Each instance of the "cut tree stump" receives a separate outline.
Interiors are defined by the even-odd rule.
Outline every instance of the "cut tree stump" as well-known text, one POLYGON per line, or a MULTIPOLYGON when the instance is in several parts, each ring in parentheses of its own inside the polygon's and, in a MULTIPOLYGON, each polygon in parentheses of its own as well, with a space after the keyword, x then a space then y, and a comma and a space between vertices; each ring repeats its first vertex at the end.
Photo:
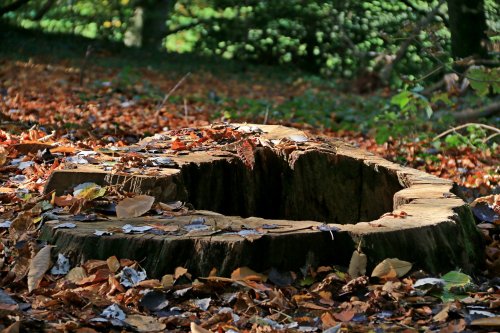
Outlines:
POLYGON ((114 186, 120 190, 154 196, 158 202, 184 201, 197 208, 185 215, 168 218, 158 215, 119 220, 115 217, 95 222, 73 222, 78 226, 73 229, 57 229, 56 224, 46 223, 42 229, 42 237, 57 246, 59 252, 71 255, 75 260, 104 259, 114 255, 139 261, 151 277, 159 277, 183 265, 195 276, 206 276, 215 267, 221 276, 228 276, 236 267, 247 266, 257 271, 263 271, 272 267, 282 270, 296 270, 306 265, 312 266, 337 264, 347 266, 353 251, 361 241, 361 248, 368 258, 368 271, 385 258, 399 258, 431 273, 444 272, 458 267, 469 273, 481 266, 484 260, 482 238, 477 230, 469 207, 452 192, 453 183, 411 168, 400 166, 338 140, 313 137, 295 129, 271 125, 249 125, 245 124, 173 131, 145 139, 134 146, 99 152, 99 164, 73 165, 52 173, 44 192, 71 193, 74 187, 85 182, 92 182, 104 186, 114 186), (124 224, 155 226, 154 233, 130 234, 119 232, 124 224), (112 236, 96 236, 95 229, 115 231, 112 236), (204 225, 204 230, 186 230, 194 221, 204 225), (135 157, 140 163, 130 163, 135 157))

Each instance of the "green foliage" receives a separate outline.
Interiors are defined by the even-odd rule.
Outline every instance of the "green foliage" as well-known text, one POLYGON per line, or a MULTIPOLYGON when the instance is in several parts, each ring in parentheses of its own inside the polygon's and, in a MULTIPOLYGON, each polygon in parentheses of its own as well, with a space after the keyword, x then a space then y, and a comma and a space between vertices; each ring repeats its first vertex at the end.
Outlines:
POLYGON ((471 86, 476 92, 480 96, 484 96, 491 92, 491 93, 496 94, 500 94, 500 67, 493 68, 477 67, 471 67, 467 72, 467 77, 469 81, 471 86))
POLYGON ((430 101, 426 97, 419 93, 423 88, 417 87, 412 90, 405 89, 392 97, 390 101, 390 106, 387 106, 385 110, 375 117, 375 128, 377 128, 375 136, 376 141, 379 145, 385 142, 391 137, 396 138, 400 138, 404 136, 411 138, 417 136, 422 128, 426 125, 431 125, 428 121, 431 117, 433 113, 430 101))
POLYGON ((85 36, 91 38, 106 38, 111 40, 122 41, 134 9, 129 0, 73 0, 71 1, 57 1, 55 5, 39 20, 35 19, 37 14, 44 5, 45 1, 31 1, 16 11, 7 13, 4 18, 25 28, 38 29, 53 33, 68 33, 85 36))
POLYGON ((491 149, 493 151, 497 150, 498 145, 494 142, 490 145, 487 140, 489 138, 489 134, 484 128, 479 125, 472 124, 466 127, 466 134, 462 134, 457 131, 447 135, 444 140, 445 148, 452 149, 470 148, 474 150, 481 150, 483 151, 491 149))
MULTIPOLYGON (((305 69, 323 73, 327 75, 355 76, 362 70, 370 70, 383 64, 385 55, 395 52, 402 39, 406 38, 415 24, 430 7, 427 3, 422 3, 421 11, 416 11, 401 2, 391 1, 334 2, 328 1, 306 0, 247 1, 243 3, 239 1, 218 0, 194 1, 181 0, 176 3, 175 10, 168 23, 172 30, 198 22, 197 26, 180 32, 167 38, 167 46, 174 51, 181 51, 194 49, 207 54, 273 64, 295 64, 305 69)), ((401 66, 408 73, 432 68, 432 61, 420 51, 424 48, 432 47, 434 52, 448 50, 448 34, 444 26, 439 23, 421 34, 421 42, 411 47, 401 66)), ((438 1, 434 1, 429 5, 435 5, 438 1)))
MULTIPOLYGON (((166 49, 176 52, 198 52, 228 59, 243 59, 260 63, 292 65, 328 76, 352 77, 367 71, 380 69, 397 50, 421 19, 437 4, 439 0, 384 1, 376 0, 354 1, 300 0, 275 0, 271 1, 249 0, 244 2, 232 0, 177 0, 167 22, 170 31, 177 31, 166 38, 166 49)), ((73 0, 59 1, 38 21, 34 18, 44 5, 45 1, 31 1, 20 9, 6 14, 3 19, 27 28, 37 28, 46 31, 81 35, 92 38, 104 38, 117 41, 123 41, 127 32, 133 31, 132 16, 140 1, 120 0, 73 0)), ((403 60, 397 64, 396 72, 401 76, 426 73, 435 68, 436 61, 450 64, 449 49, 450 34, 442 19, 445 14, 444 6, 441 15, 422 31, 408 49, 403 60)), ((498 5, 492 0, 486 0, 485 5, 492 37, 500 28, 497 21, 498 5)))
POLYGON ((458 271, 450 271, 441 278, 444 280, 444 287, 442 292, 438 294, 441 299, 446 302, 452 301, 456 299, 462 299, 467 297, 467 293, 473 286, 471 277, 465 274, 458 271))

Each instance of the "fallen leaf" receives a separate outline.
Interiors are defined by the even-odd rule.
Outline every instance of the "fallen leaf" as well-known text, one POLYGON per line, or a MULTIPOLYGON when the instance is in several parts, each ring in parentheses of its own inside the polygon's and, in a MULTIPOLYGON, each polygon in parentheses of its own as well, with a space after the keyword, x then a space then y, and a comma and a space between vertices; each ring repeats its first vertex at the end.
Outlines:
POLYGON ((2 146, 0 146, 0 166, 3 166, 6 162, 7 161, 8 151, 2 146))
POLYGON ((129 218, 138 217, 144 214, 150 210, 155 200, 155 198, 151 196, 145 195, 139 195, 132 198, 127 198, 119 202, 116 206, 116 213, 118 218, 129 218))
POLYGON ((79 185, 74 188, 73 196, 76 198, 84 199, 90 201, 100 197, 104 196, 106 192, 106 189, 94 183, 88 182, 87 183, 83 183, 79 185))
POLYGON ((193 322, 192 321, 190 325, 191 331, 191 333, 212 333, 212 331, 207 330, 193 322))
POLYGON ((231 278, 234 280, 248 280, 260 282, 266 282, 267 278, 267 276, 256 272, 247 267, 242 267, 235 269, 231 274, 231 278))
POLYGON ((464 331, 467 325, 465 320, 464 319, 460 319, 458 320, 454 320, 452 321, 446 326, 439 331, 439 333, 456 333, 464 331))
POLYGON ((339 313, 333 313, 333 317, 338 320, 343 322, 347 322, 351 320, 354 317, 355 313, 353 310, 345 310, 339 313))
POLYGON ((135 328, 139 332, 151 332, 162 331, 166 328, 166 324, 159 322, 158 319, 150 316, 136 315, 129 315, 124 321, 135 328))
POLYGON ((39 251, 31 261, 28 272, 28 290, 30 293, 37 288, 47 270, 49 269, 51 261, 50 262, 51 248, 54 246, 47 245, 39 251))
POLYGON ((253 169, 255 162, 254 149, 253 145, 249 139, 247 139, 240 142, 236 145, 236 149, 237 153, 238 156, 247 168, 252 169, 253 169))
POLYGON ((387 279, 395 277, 401 277, 410 271, 413 265, 409 262, 403 261, 396 258, 389 258, 384 260, 375 267, 371 275, 373 277, 377 277, 383 279, 387 279))
POLYGON ((483 326, 496 327, 500 327, 500 316, 497 316, 493 317, 489 317, 476 319, 471 322, 470 325, 477 326, 483 326))
POLYGON ((107 259, 106 262, 109 269, 112 273, 116 273, 120 268, 121 266, 119 261, 116 256, 112 256, 107 259))
POLYGON ((351 277, 354 278, 365 275, 366 273, 367 260, 367 256, 363 253, 359 252, 355 250, 352 255, 349 266, 348 272, 351 277))
POLYGON ((176 280, 187 273, 189 271, 186 268, 182 267, 178 267, 175 269, 174 276, 174 277, 176 280))
POLYGON ((19 333, 21 330, 21 322, 19 321, 17 321, 15 322, 6 328, 2 330, 2 333, 19 333))
POLYGON ((434 321, 439 322, 444 322, 448 318, 448 314, 450 310, 450 305, 449 303, 445 305, 441 311, 436 314, 433 318, 434 321))
POLYGON ((177 139, 173 141, 171 145, 171 149, 177 151, 186 150, 187 148, 184 142, 183 142, 178 139, 177 139))
POLYGON ((53 153, 59 153, 74 154, 76 150, 74 147, 66 146, 61 146, 54 148, 50 149, 50 152, 53 153))
POLYGON ((68 258, 63 255, 64 254, 58 253, 58 258, 56 263, 52 268, 50 272, 53 275, 65 275, 69 272, 70 268, 70 263, 68 258))
POLYGON ((65 277, 65 279, 70 281, 74 283, 78 283, 83 279, 87 277, 87 275, 85 269, 81 267, 76 267, 72 269, 71 269, 65 277))
POLYGON ((163 288, 167 289, 173 286, 175 280, 173 275, 171 274, 166 274, 168 275, 164 275, 161 280, 161 284, 163 288))

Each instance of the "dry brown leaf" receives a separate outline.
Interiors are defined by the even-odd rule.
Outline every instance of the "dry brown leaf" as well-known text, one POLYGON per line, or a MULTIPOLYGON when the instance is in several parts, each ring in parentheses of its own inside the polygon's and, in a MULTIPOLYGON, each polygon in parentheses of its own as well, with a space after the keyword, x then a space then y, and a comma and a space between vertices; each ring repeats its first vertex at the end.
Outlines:
POLYGON ((66 146, 61 146, 54 148, 50 149, 50 152, 53 153, 62 153, 73 154, 77 151, 76 150, 74 147, 66 146))
POLYGON ((191 330, 191 333, 212 333, 212 331, 205 329, 202 327, 193 322, 192 321, 190 326, 191 330))
POLYGON ((353 310, 345 310, 339 313, 333 313, 334 318, 338 320, 343 322, 347 322, 351 320, 354 317, 355 313, 353 310))
POLYGON ((148 288, 152 289, 157 288, 163 287, 162 286, 161 282, 157 279, 150 279, 148 280, 143 280, 136 284, 136 287, 148 288))
POLYGON ((19 321, 17 321, 15 322, 6 328, 2 330, 2 333, 19 333, 21 328, 21 322, 19 321))
POLYGON ((262 282, 266 282, 267 278, 267 276, 256 272, 247 267, 242 267, 235 269, 231 274, 231 278, 234 280, 248 280, 262 282))
POLYGON ((103 269, 108 268, 108 264, 107 261, 103 260, 91 259, 92 260, 88 260, 82 265, 85 269, 88 274, 92 274, 101 269, 103 269))
POLYGON ((489 317, 477 319, 473 320, 470 324, 470 325, 477 326, 483 326, 496 327, 500 327, 500 316, 496 316, 494 317, 489 317))
POLYGON ((39 251, 31 261, 28 272, 28 290, 30 293, 39 286, 39 284, 48 269, 49 269, 51 262, 50 258, 52 245, 47 245, 39 251))
POLYGON ((360 276, 366 275, 367 257, 364 253, 359 252, 355 250, 352 255, 349 266, 348 273, 352 278, 356 278, 360 276))
POLYGON ((7 161, 8 151, 2 146, 0 146, 0 166, 3 166, 6 162, 7 161))
POLYGON ((112 256, 107 259, 106 262, 109 269, 112 273, 116 273, 120 268, 121 266, 119 261, 116 256, 112 256))
POLYGON ((160 322, 155 318, 150 316, 136 315, 129 315, 125 320, 125 322, 134 327, 139 332, 153 332, 162 331, 166 328, 166 324, 160 322))
POLYGON ((180 266, 175 269, 174 276, 175 280, 176 280, 187 273, 189 271, 185 268, 180 266))
POLYGON ((330 312, 324 312, 321 316, 321 321, 324 329, 326 329, 337 325, 338 323, 335 319, 330 312))
POLYGON ((65 279, 74 283, 78 283, 83 279, 87 277, 87 275, 85 269, 81 267, 75 267, 69 271, 65 277, 65 279))
POLYGON ((82 328, 78 328, 73 331, 76 333, 98 333, 97 331, 91 328, 85 327, 80 327, 82 328))
POLYGON ((439 322, 444 322, 448 318, 448 314, 450 310, 451 307, 450 304, 446 304, 441 311, 436 314, 433 318, 434 321, 439 322))
POLYGON ((236 149, 238 157, 239 157, 247 168, 252 169, 253 169, 255 163, 254 148, 252 142, 248 139, 244 140, 243 140, 236 145, 236 149))
POLYGON ((413 265, 409 262, 400 260, 396 258, 389 258, 384 260, 375 267, 371 275, 373 277, 377 277, 383 279, 388 279, 397 277, 401 277, 410 271, 413 265))
POLYGON ((151 196, 145 195, 139 195, 132 198, 127 198, 119 202, 116 206, 116 213, 118 218, 129 218, 138 217, 144 214, 150 210, 155 200, 155 198, 151 196))
POLYGON ((164 275, 161 280, 161 284, 163 288, 167 289, 173 286, 175 280, 172 274, 166 274, 168 275, 164 275))
POLYGON ((446 326, 439 331, 439 333, 458 333, 464 331, 467 325, 465 320, 464 319, 460 319, 458 320, 454 320, 451 322, 446 326))

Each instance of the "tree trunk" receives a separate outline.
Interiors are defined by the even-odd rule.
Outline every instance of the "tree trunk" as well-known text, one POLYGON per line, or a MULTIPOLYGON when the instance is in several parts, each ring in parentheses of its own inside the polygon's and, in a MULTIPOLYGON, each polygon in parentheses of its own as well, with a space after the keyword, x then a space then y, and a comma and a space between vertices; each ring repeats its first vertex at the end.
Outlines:
POLYGON ((483 0, 448 0, 449 27, 450 27, 452 47, 452 55, 455 60, 472 56, 486 59, 487 55, 486 43, 487 39, 485 31, 487 28, 483 0))
POLYGON ((31 0, 18 0, 8 5, 1 7, 0 8, 0 17, 9 12, 14 11, 18 9, 30 1, 31 0))
POLYGON ((175 2, 171 0, 155 0, 153 1, 144 1, 144 18, 142 30, 142 47, 146 49, 155 50, 163 49, 163 39, 165 38, 167 29, 166 22, 168 15, 175 2))

